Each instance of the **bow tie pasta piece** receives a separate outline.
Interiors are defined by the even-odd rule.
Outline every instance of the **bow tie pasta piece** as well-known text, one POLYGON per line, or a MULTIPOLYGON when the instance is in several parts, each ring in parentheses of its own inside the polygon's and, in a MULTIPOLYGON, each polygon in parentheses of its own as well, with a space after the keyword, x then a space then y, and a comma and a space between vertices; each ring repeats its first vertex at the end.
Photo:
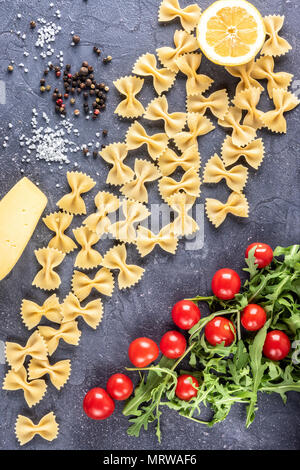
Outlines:
POLYGON ((156 134, 151 136, 147 134, 143 126, 137 121, 135 121, 128 130, 126 137, 126 143, 129 150, 133 150, 139 148, 145 144, 147 145, 147 149, 149 154, 153 160, 157 160, 158 157, 163 153, 167 146, 169 140, 167 135, 163 133, 156 134))
POLYGON ((63 323, 75 320, 80 315, 83 319, 91 328, 96 329, 100 323, 102 319, 103 313, 103 306, 101 300, 99 299, 94 300, 88 303, 85 307, 81 307, 80 303, 76 296, 72 293, 69 293, 62 305, 63 323))
POLYGON ((168 203, 168 199, 174 194, 183 191, 190 196, 197 197, 200 195, 200 188, 201 182, 198 173, 192 168, 186 172, 185 172, 182 178, 179 182, 169 177, 163 177, 159 182, 159 190, 163 200, 168 203))
POLYGON ((264 146, 263 141, 261 138, 254 140, 244 147, 240 147, 233 144, 231 136, 227 136, 223 143, 222 148, 222 159, 225 165, 225 166, 229 166, 237 162, 240 157, 244 156, 248 165, 257 170, 261 164, 263 160, 264 156, 264 146))
POLYGON ((248 63, 240 66, 225 67, 228 73, 235 77, 241 79, 236 88, 236 93, 238 93, 252 87, 259 88, 263 91, 264 89, 262 85, 256 80, 252 77, 252 73, 254 66, 254 59, 248 63))
POLYGON ((125 219, 112 224, 110 228, 110 232, 116 239, 130 243, 133 243, 136 239, 136 230, 135 225, 144 220, 150 216, 150 212, 145 205, 139 202, 130 200, 124 200, 122 204, 122 211, 125 219))
POLYGON ((102 257, 100 253, 96 250, 91 247, 98 242, 100 238, 96 233, 90 231, 88 227, 84 226, 73 230, 73 233, 77 242, 82 248, 78 254, 75 261, 75 267, 83 269, 91 269, 96 267, 100 265, 102 261, 102 257))
POLYGON ((114 289, 114 281, 112 273, 106 268, 101 268, 95 275, 94 279, 89 278, 86 274, 75 270, 72 280, 72 287, 73 291, 77 298, 81 301, 85 300, 91 293, 92 289, 96 289, 100 293, 107 296, 111 297, 114 289))
POLYGON ((146 53, 140 57, 136 62, 133 68, 133 73, 137 75, 146 76, 152 76, 153 80, 153 85, 158 95, 160 95, 164 92, 169 90, 173 85, 176 77, 176 73, 166 68, 157 69, 157 62, 156 58, 154 54, 146 53))
POLYGON ((126 143, 114 143, 107 146, 99 153, 102 158, 108 163, 112 165, 112 168, 109 172, 105 183, 117 186, 125 183, 132 180, 134 176, 133 170, 128 166, 123 163, 128 154, 128 149, 126 143))
POLYGON ((234 144, 238 146, 242 146, 246 145, 253 140, 256 136, 256 130, 252 127, 240 124, 242 117, 242 110, 236 107, 231 106, 228 112, 222 120, 220 119, 218 120, 218 124, 223 127, 228 128, 232 128, 232 140, 234 144))
POLYGON ((243 121, 243 124, 254 128, 255 129, 261 129, 264 125, 262 120, 263 112, 257 109, 257 106, 260 100, 261 92, 260 88, 255 88, 251 87, 239 93, 237 93, 233 101, 233 104, 240 109, 248 111, 243 121))
POLYGON ((15 426, 15 433, 18 440, 21 446, 29 442, 38 434, 44 439, 48 441, 52 441, 57 438, 59 430, 59 426, 57 422, 56 423, 56 418, 53 412, 50 412, 42 418, 36 426, 29 418, 19 414, 15 426))
POLYGON ((291 82, 293 75, 286 72, 282 72, 274 73, 274 61, 273 57, 269 56, 263 56, 256 60, 252 72, 252 76, 257 79, 266 79, 268 83, 267 84, 267 88, 269 96, 272 100, 273 96, 273 90, 276 88, 287 90, 291 82))
POLYGON ((218 183, 224 178, 228 187, 236 192, 242 192, 247 180, 248 175, 248 171, 246 167, 242 165, 237 165, 233 167, 229 170, 226 170, 224 164, 217 154, 209 159, 204 170, 203 183, 218 183))
POLYGON ((217 228, 223 223, 229 213, 239 217, 248 218, 248 202, 245 196, 241 193, 237 193, 233 192, 229 197, 226 203, 224 204, 218 200, 210 198, 206 199, 206 210, 207 216, 213 225, 217 228))
POLYGON ((176 64, 178 68, 181 72, 187 76, 186 86, 187 96, 201 94, 210 88, 214 80, 207 76, 202 74, 197 74, 197 71, 201 65, 202 55, 201 53, 189 53, 183 55, 176 59, 176 64))
POLYGON ((197 138, 210 132, 216 128, 209 119, 205 116, 195 113, 187 113, 187 122, 189 131, 183 131, 175 135, 174 138, 175 145, 177 146, 180 151, 184 152, 193 145, 197 145, 197 138))
POLYGON ((52 365, 50 364, 48 359, 44 360, 37 359, 33 358, 29 363, 28 368, 28 379, 32 380, 40 378, 48 374, 52 384, 59 390, 65 385, 68 380, 70 376, 71 370, 71 362, 69 359, 60 361, 52 365))
POLYGON ((195 202, 196 198, 188 195, 184 193, 176 193, 167 200, 169 205, 178 215, 175 219, 172 225, 175 233, 178 236, 183 236, 190 235, 195 232, 199 230, 199 227, 195 220, 188 214, 192 208, 195 202))
POLYGON ((157 120, 163 120, 165 124, 165 131, 168 137, 172 138, 179 132, 184 128, 187 118, 186 113, 177 112, 170 114, 168 112, 168 103, 166 97, 162 96, 155 99, 148 105, 144 118, 150 120, 156 121, 157 120))
POLYGON ((57 202, 57 206, 62 210, 68 212, 72 214, 79 215, 86 214, 86 207, 84 202, 81 196, 81 194, 89 192, 97 183, 89 176, 83 173, 75 172, 67 172, 67 177, 68 183, 71 189, 71 193, 64 196, 57 202))
POLYGON ((163 176, 168 176, 173 173, 180 166, 185 172, 192 168, 193 168, 197 171, 199 170, 201 162, 201 158, 198 149, 198 145, 194 144, 179 156, 171 149, 167 148, 160 157, 158 162, 160 170, 163 176))
POLYGON ((101 236, 109 231, 110 223, 110 219, 106 216, 109 214, 115 212, 119 209, 120 205, 120 201, 118 197, 111 193, 103 191, 100 191, 96 196, 94 200, 97 208, 97 212, 90 215, 83 221, 83 224, 87 226, 89 230, 97 234, 101 239, 101 236))
POLYGON ((49 215, 42 219, 45 224, 51 231, 55 232, 55 236, 49 241, 48 247, 57 249, 64 253, 69 253, 76 249, 77 247, 75 243, 71 238, 64 234, 65 230, 69 227, 73 219, 73 215, 68 213, 60 212, 49 214, 49 215))
POLYGON ((127 77, 122 77, 116 81, 113 82, 115 87, 120 93, 126 97, 117 107, 114 113, 124 118, 136 118, 144 114, 145 110, 141 102, 136 99, 136 95, 140 92, 142 88, 144 83, 144 79, 132 76, 125 76, 127 77))
POLYGON ((226 88, 212 93, 209 97, 205 97, 200 94, 187 97, 187 107, 188 113, 198 113, 202 115, 210 108, 211 113, 219 119, 223 119, 225 115, 229 109, 229 100, 226 88))
POLYGON ((38 328, 39 332, 42 336, 46 342, 48 351, 50 356, 55 352, 59 344, 60 339, 62 339, 67 343, 76 346, 78 345, 80 340, 81 332, 78 328, 76 321, 71 321, 67 323, 62 323, 59 329, 55 329, 51 327, 45 326, 39 326, 38 328))
POLYGON ((52 322, 57 323, 61 323, 62 318, 61 309, 58 297, 54 294, 46 300, 42 306, 39 305, 34 302, 25 299, 22 301, 21 312, 21 316, 24 323, 29 330, 30 330, 40 323, 42 317, 44 316, 52 322))
POLYGON ((139 227, 137 233, 137 238, 136 242, 137 248, 141 256, 144 257, 154 250, 156 245, 159 245, 163 250, 168 252, 172 254, 175 254, 178 244, 178 239, 174 233, 172 223, 162 228, 158 235, 153 234, 150 230, 142 226, 139 227))
POLYGON ((160 6, 159 11, 159 22, 166 22, 171 21, 177 17, 179 18, 182 26, 186 31, 193 31, 197 25, 199 21, 201 13, 201 8, 197 4, 193 4, 186 7, 182 9, 179 4, 179 0, 163 0, 160 6))
POLYGON ((118 279, 118 284, 120 289, 123 289, 131 287, 139 282, 143 275, 145 270, 139 266, 135 265, 130 265, 126 264, 127 253, 125 244, 121 244, 114 247, 107 252, 104 257, 103 261, 103 265, 108 269, 119 270, 118 279))
POLYGON ((277 15, 270 15, 263 18, 268 38, 265 43, 262 49, 261 54, 267 56, 273 56, 275 57, 285 55, 292 47, 284 38, 280 37, 278 33, 282 28, 284 21, 285 17, 277 15))
POLYGON ((47 385, 45 381, 41 379, 34 380, 30 382, 27 381, 27 375, 25 367, 22 366, 18 371, 10 370, 6 375, 4 379, 3 386, 3 390, 15 391, 16 390, 22 389, 24 393, 24 397, 27 404, 30 408, 40 402, 45 394, 47 389, 47 385))
POLYGON ((186 53, 192 52, 198 49, 199 47, 197 39, 192 35, 182 30, 176 30, 174 36, 174 40, 175 48, 167 47, 158 48, 156 51, 159 59, 162 64, 170 70, 177 73, 179 70, 176 60, 181 56, 186 53))
POLYGON ((122 186, 120 190, 123 195, 130 199, 143 203, 143 202, 148 203, 148 193, 146 188, 145 183, 151 182, 157 180, 161 176, 160 172, 157 167, 153 164, 145 160, 140 159, 136 159, 134 168, 135 172, 135 178, 133 181, 129 182, 122 186))
POLYGON ((27 344, 23 347, 17 343, 10 342, 6 342, 5 353, 7 361, 13 370, 17 371, 23 366, 26 356, 30 356, 33 358, 42 359, 46 359, 48 353, 45 341, 43 339, 36 330, 30 337, 27 342, 27 344))
POLYGON ((43 248, 34 251, 36 258, 38 262, 42 267, 33 280, 32 285, 44 290, 54 290, 58 288, 61 284, 61 280, 58 274, 54 270, 54 268, 60 265, 65 258, 65 254, 56 249, 50 248, 43 248))
POLYGON ((262 118, 265 126, 270 130, 274 132, 281 133, 286 133, 287 125, 284 113, 290 111, 299 105, 299 101, 297 97, 293 94, 283 89, 273 89, 273 100, 275 107, 275 109, 265 113, 262 118))

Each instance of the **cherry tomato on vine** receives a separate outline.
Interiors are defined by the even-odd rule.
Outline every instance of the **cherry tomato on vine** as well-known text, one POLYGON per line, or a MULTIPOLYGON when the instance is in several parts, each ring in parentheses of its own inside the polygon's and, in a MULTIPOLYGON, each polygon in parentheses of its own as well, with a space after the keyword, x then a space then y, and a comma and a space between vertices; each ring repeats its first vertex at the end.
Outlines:
POLYGON ((191 375, 185 374, 178 377, 177 384, 175 391, 176 396, 180 399, 185 401, 189 401, 189 400, 197 395, 199 384, 196 378, 191 375))
POLYGON ((244 328, 249 331, 256 331, 262 328, 266 322, 267 318, 267 316, 265 310, 260 306, 256 304, 248 304, 244 309, 242 314, 241 317, 241 322, 244 328))
POLYGON ((232 344, 235 338, 235 328, 232 322, 226 318, 219 316, 217 316, 208 323, 205 328, 205 336, 207 340, 211 345, 215 346, 224 342, 226 347, 232 344))
POLYGON ((90 390, 85 396, 83 402, 83 408, 87 416, 92 419, 97 420, 103 420, 111 416, 114 411, 115 407, 114 401, 112 399, 104 389, 96 387, 90 390))
POLYGON ((194 302, 187 300, 181 300, 174 305, 172 311, 172 318, 174 323, 180 328, 184 330, 189 330, 200 321, 201 315, 200 310, 194 302))
POLYGON ((129 398, 133 391, 133 384, 130 378, 124 374, 118 373, 113 375, 108 379, 106 389, 108 393, 113 399, 121 401, 121 400, 125 400, 129 398))
POLYGON ((229 300, 234 298, 235 294, 237 294, 240 290, 241 285, 241 281, 239 276, 236 271, 228 268, 224 268, 217 271, 213 277, 212 282, 212 290, 215 296, 223 300, 229 300))
POLYGON ((277 361, 284 359, 288 354, 290 350, 291 346, 290 341, 287 335, 283 332, 279 330, 273 330, 268 332, 266 336, 265 342, 263 348, 263 352, 266 357, 272 360, 277 361))
POLYGON ((255 264, 257 264, 258 268, 263 268, 267 266, 272 262, 273 258, 273 251, 271 247, 267 244, 263 243, 251 243, 247 248, 245 253, 245 257, 248 258, 249 252, 249 251, 255 247, 256 247, 254 254, 255 256, 255 264))
POLYGON ((160 349, 163 355, 170 359, 174 359, 178 358, 183 355, 186 349, 186 340, 182 333, 173 330, 164 334, 160 342, 160 349))
POLYGON ((151 363, 156 360, 159 355, 159 349, 156 343, 152 340, 145 337, 141 337, 136 339, 130 344, 128 352, 129 358, 132 363, 135 367, 141 368, 146 367, 151 363))

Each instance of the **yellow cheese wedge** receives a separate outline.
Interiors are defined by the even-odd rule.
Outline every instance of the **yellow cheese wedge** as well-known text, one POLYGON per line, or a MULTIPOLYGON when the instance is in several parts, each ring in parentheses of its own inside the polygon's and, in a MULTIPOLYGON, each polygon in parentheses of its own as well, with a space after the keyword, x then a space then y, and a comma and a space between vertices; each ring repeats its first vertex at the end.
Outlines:
POLYGON ((45 208, 47 203, 47 198, 38 187, 31 182, 28 178, 24 177, 6 194, 0 202, 0 281, 11 271, 19 259, 28 243, 45 208))

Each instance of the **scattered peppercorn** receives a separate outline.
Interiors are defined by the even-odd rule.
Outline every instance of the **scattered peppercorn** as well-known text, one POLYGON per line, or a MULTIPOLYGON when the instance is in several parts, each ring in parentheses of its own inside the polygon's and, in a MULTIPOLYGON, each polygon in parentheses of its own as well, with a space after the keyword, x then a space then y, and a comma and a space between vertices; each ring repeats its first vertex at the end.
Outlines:
POLYGON ((98 156, 98 152, 97 151, 93 151, 93 158, 95 158, 95 160, 98 156))
POLYGON ((7 71, 11 73, 11 71, 12 73, 14 69, 13 65, 10 65, 7 67, 7 71))
POLYGON ((46 86, 46 90, 48 93, 51 89, 51 86, 49 85, 46 86))
POLYGON ((74 111, 74 115, 77 116, 81 115, 80 114, 80 113, 79 109, 75 109, 74 111))
POLYGON ((104 64, 110 63, 112 61, 112 57, 110 56, 108 56, 104 58, 103 61, 104 64))
POLYGON ((108 130, 106 129, 105 128, 102 132, 102 133, 105 138, 108 134, 108 130))
POLYGON ((72 39, 75 45, 76 43, 76 45, 79 44, 80 40, 80 36, 78 35, 74 35, 72 39))
POLYGON ((59 71, 60 70, 56 71, 56 76, 58 79, 61 75, 61 72, 59 71))
POLYGON ((83 153, 86 157, 87 156, 89 152, 88 149, 89 148, 84 147, 83 149, 83 153))
POLYGON ((75 104, 76 100, 73 98, 70 99, 70 104, 73 105, 75 104))
POLYGON ((46 90, 45 86, 41 86, 40 89, 41 93, 44 93, 46 90))
POLYGON ((32 20, 31 22, 30 20, 30 28, 33 29, 36 27, 36 22, 32 20))

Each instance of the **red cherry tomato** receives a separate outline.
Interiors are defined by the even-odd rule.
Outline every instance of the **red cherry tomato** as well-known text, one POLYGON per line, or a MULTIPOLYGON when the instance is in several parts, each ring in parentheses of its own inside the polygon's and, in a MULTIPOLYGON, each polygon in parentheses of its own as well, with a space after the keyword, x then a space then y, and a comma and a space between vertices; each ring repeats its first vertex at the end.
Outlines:
POLYGON ((133 391, 133 383, 129 377, 120 373, 118 373, 111 376, 108 380, 107 384, 106 389, 108 393, 113 399, 118 400, 125 400, 130 397, 133 391))
POLYGON ((186 340, 184 336, 180 333, 174 330, 173 330, 164 334, 161 340, 160 345, 160 349, 163 355, 171 359, 175 359, 180 357, 185 352, 186 348, 186 340))
POLYGON ((226 300, 233 299, 235 295, 240 291, 241 281, 239 276, 236 271, 228 268, 224 268, 217 271, 214 276, 212 280, 212 288, 214 295, 220 299, 226 300))
POLYGON ((256 331, 262 328, 266 322, 267 316, 265 310, 260 306, 256 304, 248 304, 244 309, 242 314, 241 317, 241 322, 244 328, 249 331, 256 331))
POLYGON ((249 251, 255 247, 256 247, 254 254, 255 256, 255 263, 257 264, 258 268, 263 268, 267 266, 272 262, 273 258, 273 251, 271 247, 267 244, 263 243, 251 243, 247 248, 245 253, 245 257, 248 258, 249 251))
POLYGON ((178 377, 175 393, 178 398, 182 400, 189 401, 189 400, 197 395, 199 384, 196 378, 191 375, 185 374, 178 377))
POLYGON ((152 340, 144 337, 140 337, 135 340, 130 344, 128 352, 129 358, 132 363, 135 367, 141 368, 146 367, 152 362, 156 360, 159 355, 159 349, 156 343, 152 340))
POLYGON ((266 357, 272 360, 276 361, 284 359, 288 354, 290 350, 291 346, 290 341, 287 335, 283 332, 279 330, 273 330, 267 333, 263 349, 263 352, 266 357))
POLYGON ((208 323, 205 328, 205 336, 207 340, 211 345, 215 346, 218 344, 225 342, 225 346, 231 345, 235 338, 233 331, 235 332, 235 328, 232 322, 226 318, 219 316, 217 316, 208 323))
POLYGON ((187 300, 181 300, 175 304, 172 310, 172 318, 174 323, 180 328, 184 330, 189 330, 200 321, 201 315, 200 311, 196 304, 191 301, 187 300))
POLYGON ((114 411, 115 407, 114 401, 112 399, 108 394, 103 388, 92 388, 85 396, 83 402, 83 408, 87 416, 92 419, 97 420, 103 420, 111 416, 114 411))

